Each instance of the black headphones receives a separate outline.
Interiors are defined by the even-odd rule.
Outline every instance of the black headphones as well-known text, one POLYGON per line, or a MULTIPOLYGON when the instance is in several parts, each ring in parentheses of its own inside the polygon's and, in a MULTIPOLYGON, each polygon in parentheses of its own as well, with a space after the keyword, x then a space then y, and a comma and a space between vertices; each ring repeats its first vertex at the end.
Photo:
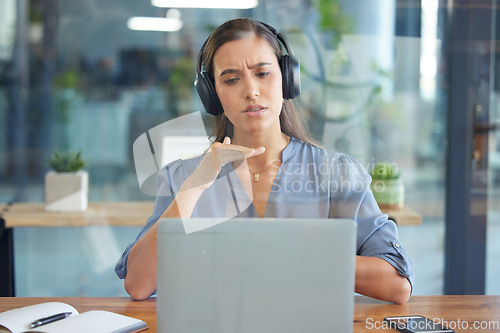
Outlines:
MULTIPOLYGON (((283 98, 286 99, 292 99, 298 96, 301 90, 300 85, 300 67, 298 59, 294 56, 292 51, 281 34, 277 33, 275 29, 267 24, 257 21, 275 37, 279 43, 283 45, 287 53, 279 59, 279 64, 282 76, 283 98)), ((202 70, 202 60, 203 52, 207 43, 208 39, 207 39, 200 50, 197 62, 197 72, 196 79, 194 83, 203 104, 208 114, 215 116, 218 115, 223 114, 224 110, 217 95, 214 82, 210 74, 202 70)))

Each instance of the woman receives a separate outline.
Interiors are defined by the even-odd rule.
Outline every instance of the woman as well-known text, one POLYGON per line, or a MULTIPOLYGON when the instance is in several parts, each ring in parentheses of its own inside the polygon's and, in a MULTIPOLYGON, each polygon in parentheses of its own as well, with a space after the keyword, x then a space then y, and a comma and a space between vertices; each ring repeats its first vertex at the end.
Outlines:
POLYGON ((395 224, 382 214, 369 188, 371 179, 358 162, 343 154, 331 154, 311 143, 296 116, 291 101, 300 91, 295 71, 299 67, 285 42, 272 28, 260 22, 249 19, 236 19, 224 23, 212 33, 200 51, 197 88, 207 111, 216 116, 215 142, 203 157, 172 162, 161 170, 157 183, 159 192, 153 214, 135 242, 129 246, 117 264, 116 271, 121 278, 125 278, 125 288, 133 299, 146 299, 156 290, 156 252, 157 220, 161 218, 224 216, 230 205, 234 205, 237 217, 347 217, 357 221, 357 247, 355 285, 356 292, 386 301, 402 304, 410 298, 413 275, 413 265, 399 243, 395 224), (247 194, 248 204, 230 202, 227 188, 231 188, 232 198, 239 197, 235 192, 247 194), (280 40, 289 54, 284 56, 280 40), (226 179, 230 186, 226 186, 222 179, 226 179))

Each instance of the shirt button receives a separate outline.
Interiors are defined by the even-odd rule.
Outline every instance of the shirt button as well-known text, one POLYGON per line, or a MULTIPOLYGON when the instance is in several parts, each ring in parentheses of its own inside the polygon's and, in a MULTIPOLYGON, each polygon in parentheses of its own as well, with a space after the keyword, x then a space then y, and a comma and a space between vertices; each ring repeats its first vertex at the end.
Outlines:
POLYGON ((400 247, 400 244, 399 243, 395 243, 395 247, 398 248, 400 247))

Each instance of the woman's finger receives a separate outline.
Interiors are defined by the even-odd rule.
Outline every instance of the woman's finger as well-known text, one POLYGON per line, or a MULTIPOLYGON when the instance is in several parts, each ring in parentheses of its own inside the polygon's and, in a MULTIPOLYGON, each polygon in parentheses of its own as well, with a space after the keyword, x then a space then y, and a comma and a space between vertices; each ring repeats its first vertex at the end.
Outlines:
POLYGON ((246 158, 250 158, 250 157, 262 154, 265 150, 265 147, 261 147, 257 148, 248 148, 244 150, 245 156, 246 158))
POLYGON ((222 143, 216 142, 212 145, 211 150, 213 153, 218 167, 221 167, 227 163, 240 160, 254 156, 259 155, 265 152, 265 147, 253 148, 246 147, 238 145, 231 144, 231 140, 229 137, 225 137, 222 143))
POLYGON ((265 152, 266 148, 264 147, 258 147, 260 148, 256 148, 255 151, 254 156, 259 155, 265 152))

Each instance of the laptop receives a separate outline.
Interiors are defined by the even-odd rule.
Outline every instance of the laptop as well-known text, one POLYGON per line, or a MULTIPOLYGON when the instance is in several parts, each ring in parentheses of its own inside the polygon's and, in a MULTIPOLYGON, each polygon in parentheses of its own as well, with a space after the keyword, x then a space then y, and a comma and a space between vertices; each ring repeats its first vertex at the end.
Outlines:
POLYGON ((158 332, 165 333, 301 333, 352 332, 353 328, 356 229, 354 221, 346 219, 239 219, 234 218, 201 231, 186 234, 181 219, 166 219, 158 221, 157 320, 158 332))

